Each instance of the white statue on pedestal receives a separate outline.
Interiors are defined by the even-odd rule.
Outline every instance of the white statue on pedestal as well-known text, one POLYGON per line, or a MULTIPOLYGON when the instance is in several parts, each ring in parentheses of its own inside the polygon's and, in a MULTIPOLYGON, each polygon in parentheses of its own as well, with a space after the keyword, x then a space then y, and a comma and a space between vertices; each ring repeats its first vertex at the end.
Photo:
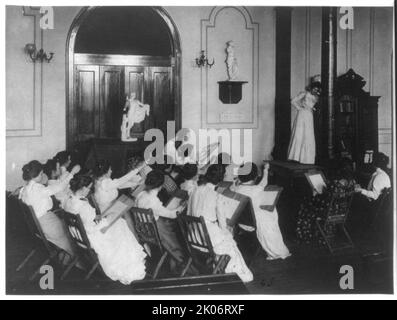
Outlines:
POLYGON ((234 42, 231 40, 226 43, 227 45, 226 49, 227 57, 225 62, 226 62, 227 67, 228 79, 229 81, 237 79, 236 78, 238 73, 238 69, 237 60, 234 55, 234 42))
POLYGON ((121 141, 137 141, 137 138, 131 137, 131 129, 135 123, 141 123, 145 118, 145 117, 149 115, 150 109, 150 105, 141 103, 140 101, 136 99, 136 95, 134 92, 130 92, 130 97, 127 96, 125 105, 123 111, 123 115, 121 129, 121 141))

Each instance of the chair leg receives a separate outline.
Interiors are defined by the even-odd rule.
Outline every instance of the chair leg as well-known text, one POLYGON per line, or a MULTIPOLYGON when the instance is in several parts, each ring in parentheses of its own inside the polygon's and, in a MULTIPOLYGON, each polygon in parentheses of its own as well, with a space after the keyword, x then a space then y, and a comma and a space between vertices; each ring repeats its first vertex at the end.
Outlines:
POLYGON ((48 258, 47 258, 44 262, 40 264, 40 266, 32 275, 29 279, 29 281, 33 281, 34 279, 39 273, 42 266, 48 264, 49 261, 50 263, 51 257, 50 257, 48 258))
POLYGON ((161 257, 157 265, 153 274, 153 279, 156 279, 159 272, 168 255, 168 252, 164 252, 164 253, 161 257))
POLYGON ((342 228, 342 229, 345 234, 345 236, 346 236, 351 247, 354 247, 354 244, 349 234, 346 229, 345 225, 343 223, 342 228))
POLYGON ((60 280, 64 280, 71 270, 77 263, 78 261, 78 257, 76 256, 73 260, 67 267, 61 276, 60 280))
POLYGON ((327 237, 323 229, 320 225, 318 220, 316 220, 316 224, 321 234, 325 241, 328 248, 332 255, 334 252, 334 251, 330 243, 329 242, 327 237))
POLYGON ((31 258, 36 252, 38 250, 36 249, 37 248, 33 249, 19 265, 16 269, 17 272, 21 270, 31 258))
POLYGON ((229 257, 225 255, 222 255, 219 260, 216 264, 212 274, 214 274, 223 273, 225 268, 226 267, 229 260, 227 258, 229 257))
POLYGON ((192 261, 193 261, 191 257, 188 260, 188 261, 185 267, 182 271, 180 275, 182 277, 184 277, 186 273, 190 267, 192 263, 192 261))
POLYGON ((97 261, 90 270, 85 277, 84 280, 88 280, 97 268, 99 265, 99 261, 97 261))
POLYGON ((253 263, 255 259, 260 253, 262 249, 261 245, 259 244, 258 243, 258 247, 255 252, 248 266, 250 268, 253 263))

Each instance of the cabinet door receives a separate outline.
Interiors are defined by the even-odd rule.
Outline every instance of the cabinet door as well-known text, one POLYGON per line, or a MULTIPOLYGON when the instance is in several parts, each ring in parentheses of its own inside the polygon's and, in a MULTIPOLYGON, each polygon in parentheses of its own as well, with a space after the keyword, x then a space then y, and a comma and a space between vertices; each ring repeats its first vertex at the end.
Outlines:
POLYGON ((152 95, 152 107, 154 123, 153 122, 153 127, 160 129, 166 134, 167 120, 174 120, 174 109, 172 104, 173 90, 171 81, 172 77, 171 72, 171 67, 150 67, 150 91, 152 95))
MULTIPOLYGON (((139 66, 134 67, 130 66, 125 66, 125 95, 126 97, 130 95, 130 93, 135 92, 138 100, 145 104, 149 104, 151 107, 150 95, 148 83, 148 78, 149 76, 147 67, 139 66)), ((151 114, 147 117, 140 123, 136 123, 132 128, 132 135, 135 137, 143 137, 146 130, 150 128, 150 120, 153 114, 151 114)))
POLYGON ((71 126, 75 142, 84 141, 98 136, 99 132, 99 87, 100 89, 99 80, 99 66, 83 65, 77 65, 75 68, 75 87, 74 91, 75 95, 74 98, 75 100, 73 113, 69 124, 71 126))
POLYGON ((101 84, 100 103, 100 137, 113 138, 118 138, 121 136, 120 129, 122 121, 122 111, 125 103, 124 84, 124 66, 100 66, 100 80, 101 84))

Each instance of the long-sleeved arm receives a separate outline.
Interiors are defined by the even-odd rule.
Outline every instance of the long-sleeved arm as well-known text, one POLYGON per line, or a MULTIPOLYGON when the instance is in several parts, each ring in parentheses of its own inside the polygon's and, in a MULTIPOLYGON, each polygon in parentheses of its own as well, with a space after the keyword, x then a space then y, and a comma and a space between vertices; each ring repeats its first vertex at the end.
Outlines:
POLYGON ((155 208, 153 208, 153 212, 158 216, 167 217, 165 218, 175 219, 176 217, 176 215, 177 209, 173 210, 168 209, 165 207, 161 205, 160 205, 155 208))
POLYGON ((263 171, 263 175, 261 180, 258 185, 264 188, 265 187, 268 185, 268 168, 263 171))
POLYGON ((73 176, 70 172, 69 174, 64 176, 62 179, 55 183, 47 186, 46 189, 47 194, 50 196, 51 196, 63 191, 68 185, 73 176))
POLYGON ((303 108, 302 103, 302 99, 304 98, 306 93, 305 92, 301 92, 291 100, 291 104, 298 110, 304 109, 303 108))
POLYGON ((374 179, 373 184, 372 190, 368 190, 362 189, 360 193, 367 197, 374 200, 377 200, 381 193, 384 188, 387 187, 387 184, 382 176, 379 176, 374 179))
POLYGON ((136 185, 139 182, 137 181, 131 181, 131 184, 128 183, 129 181, 134 179, 135 175, 136 177, 138 173, 141 168, 138 168, 131 171, 125 175, 120 178, 111 180, 114 187, 120 189, 125 188, 132 187, 132 184, 136 185))

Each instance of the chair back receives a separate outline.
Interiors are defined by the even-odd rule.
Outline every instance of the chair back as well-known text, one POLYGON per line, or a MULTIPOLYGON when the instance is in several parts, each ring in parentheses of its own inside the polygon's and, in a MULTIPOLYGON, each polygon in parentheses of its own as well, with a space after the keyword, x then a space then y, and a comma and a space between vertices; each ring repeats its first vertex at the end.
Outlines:
POLYGON ((155 246, 155 247, 159 248, 162 253, 164 250, 160 240, 160 238, 156 222, 153 213, 151 209, 147 209, 132 207, 129 211, 130 216, 131 214, 132 219, 138 239, 140 243, 144 243, 155 246))
POLYGON ((341 191, 336 191, 332 193, 328 201, 330 201, 326 207, 326 217, 325 222, 345 222, 349 213, 353 196, 353 192, 347 192, 343 190, 339 190, 341 191))
POLYGON ((192 256, 198 253, 203 254, 203 253, 207 254, 210 258, 215 258, 215 253, 213 249, 212 243, 209 236, 208 230, 206 226, 205 221, 203 217, 196 217, 187 215, 179 214, 178 217, 178 221, 188 248, 192 256))
POLYGON ((75 248, 79 255, 96 261, 97 257, 95 252, 91 245, 89 240, 83 223, 79 214, 73 214, 69 212, 63 211, 62 213, 62 217, 68 230, 71 237, 75 246, 75 248))
POLYGON ((20 199, 18 199, 18 204, 21 211, 24 219, 31 234, 33 239, 36 241, 37 240, 41 241, 44 245, 46 249, 49 253, 52 253, 53 249, 53 248, 50 243, 47 239, 37 218, 33 208, 30 206, 26 204, 20 199))

